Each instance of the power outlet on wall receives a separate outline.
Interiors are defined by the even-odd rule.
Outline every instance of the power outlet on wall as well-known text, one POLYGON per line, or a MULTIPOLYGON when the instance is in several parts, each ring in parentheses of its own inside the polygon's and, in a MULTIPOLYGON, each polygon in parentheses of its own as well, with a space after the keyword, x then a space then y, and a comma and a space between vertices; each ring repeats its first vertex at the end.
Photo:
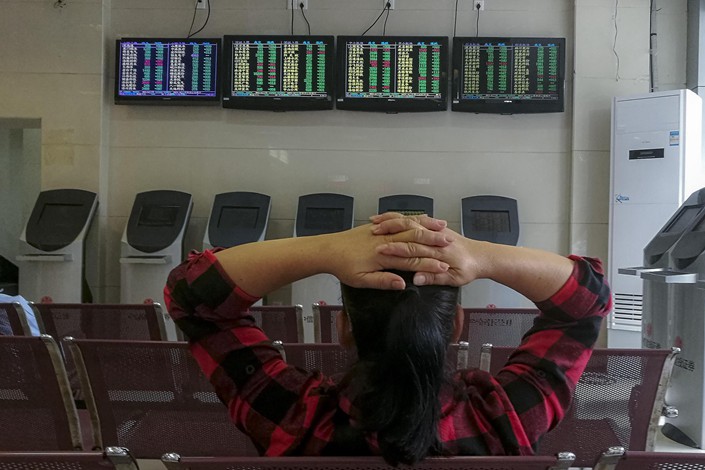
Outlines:
POLYGON ((287 9, 291 10, 292 9, 304 9, 304 10, 308 9, 308 0, 287 0, 287 9))
POLYGON ((477 11, 478 10, 484 10, 485 5, 485 1, 483 0, 473 0, 473 9, 477 11))
POLYGON ((196 9, 206 9, 207 0, 196 0, 196 9))
POLYGON ((389 8, 390 10, 395 9, 395 0, 383 0, 383 9, 385 9, 389 8))

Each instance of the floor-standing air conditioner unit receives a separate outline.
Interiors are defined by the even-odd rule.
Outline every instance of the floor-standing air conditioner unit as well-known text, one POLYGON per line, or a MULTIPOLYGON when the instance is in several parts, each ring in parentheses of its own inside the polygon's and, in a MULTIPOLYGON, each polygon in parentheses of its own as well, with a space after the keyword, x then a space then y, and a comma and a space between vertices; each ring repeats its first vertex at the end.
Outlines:
POLYGON ((613 98, 612 111, 611 162, 609 227, 609 249, 607 272, 614 296, 614 307, 608 322, 608 347, 641 347, 642 291, 642 278, 617 273, 619 268, 643 265, 643 249, 688 196, 705 185, 702 162, 701 136, 702 130, 702 101, 698 95, 688 90, 675 90, 663 92, 613 98))

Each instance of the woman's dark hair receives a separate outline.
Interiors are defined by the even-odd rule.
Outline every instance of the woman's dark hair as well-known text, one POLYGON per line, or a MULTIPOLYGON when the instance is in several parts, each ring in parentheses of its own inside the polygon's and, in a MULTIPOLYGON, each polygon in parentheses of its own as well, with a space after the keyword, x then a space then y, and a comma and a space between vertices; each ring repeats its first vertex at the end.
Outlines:
POLYGON ((365 431, 376 432, 382 455, 391 466, 401 463, 412 465, 428 455, 439 454, 440 444, 437 430, 440 413, 439 391, 445 379, 445 361, 447 349, 453 332, 458 294, 458 288, 445 286, 413 286, 413 273, 397 272, 405 279, 407 287, 402 292, 355 288, 342 284, 343 305, 352 325, 352 331, 357 347, 359 360, 348 376, 362 390, 354 403, 361 416, 355 416, 365 431))

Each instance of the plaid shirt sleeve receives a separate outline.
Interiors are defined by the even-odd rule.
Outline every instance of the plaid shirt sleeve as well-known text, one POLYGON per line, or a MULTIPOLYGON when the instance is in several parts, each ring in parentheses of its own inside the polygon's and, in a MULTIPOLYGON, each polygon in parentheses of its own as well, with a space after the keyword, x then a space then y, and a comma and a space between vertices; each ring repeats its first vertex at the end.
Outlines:
POLYGON ((517 434, 519 448, 535 448, 541 436, 558 424, 570 404, 575 387, 587 364, 599 334, 601 322, 611 308, 611 294, 599 260, 572 255, 575 265, 571 276, 560 290, 549 299, 536 304, 542 312, 538 317, 502 370, 497 374, 496 379, 504 389, 517 414, 513 418, 519 420, 525 435, 517 434))
POLYGON ((329 385, 329 381, 317 373, 310 373, 287 365, 264 333, 256 326, 252 317, 247 314, 247 308, 258 299, 244 292, 231 281, 211 251, 192 253, 187 261, 170 272, 164 292, 166 307, 177 325, 189 339, 191 352, 199 365, 214 386, 219 397, 227 407, 231 418, 238 427, 249 436, 262 455, 277 456, 302 452, 298 448, 306 436, 307 442, 319 442, 323 446, 329 437, 324 429, 311 430, 314 436, 307 435, 312 425, 320 416, 318 387, 329 385))

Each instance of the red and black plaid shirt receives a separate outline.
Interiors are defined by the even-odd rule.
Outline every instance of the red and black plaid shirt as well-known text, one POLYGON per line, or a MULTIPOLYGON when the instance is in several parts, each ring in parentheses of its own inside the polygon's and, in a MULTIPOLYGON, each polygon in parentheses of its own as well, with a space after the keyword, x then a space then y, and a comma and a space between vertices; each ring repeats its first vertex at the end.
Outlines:
MULTIPOLYGON (((239 428, 248 434, 263 455, 359 455, 380 453, 375 436, 363 434, 354 424, 355 383, 349 382, 337 383, 319 373, 288 366, 266 336, 245 312, 258 299, 239 289, 225 273, 211 251, 193 254, 170 274, 165 291, 166 307, 176 323, 190 339, 192 354, 227 407, 231 418, 239 428)), ((569 405, 576 384, 586 365, 599 332, 601 320, 609 312, 611 297, 599 260, 570 256, 576 262, 572 275, 561 289, 548 300, 537 304, 541 312, 510 361, 496 376, 474 369, 457 372, 441 395, 442 414, 438 429, 444 455, 532 455, 540 438, 560 421, 569 405)))

